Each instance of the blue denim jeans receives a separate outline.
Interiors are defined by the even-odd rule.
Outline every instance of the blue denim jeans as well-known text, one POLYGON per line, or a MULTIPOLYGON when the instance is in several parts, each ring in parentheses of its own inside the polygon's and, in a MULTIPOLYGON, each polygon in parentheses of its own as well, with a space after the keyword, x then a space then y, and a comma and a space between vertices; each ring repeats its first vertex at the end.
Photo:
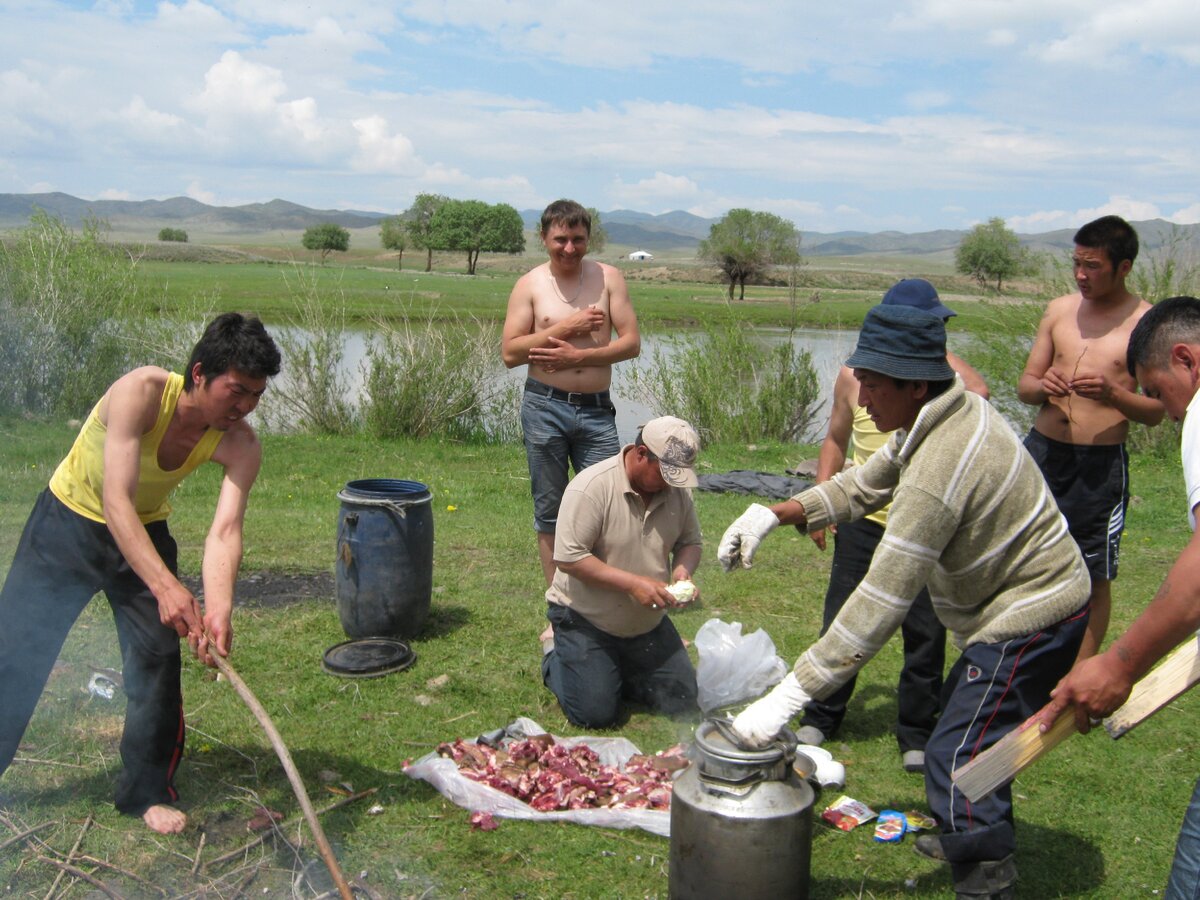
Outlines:
POLYGON ((1200 900, 1200 780, 1198 780, 1181 827, 1164 900, 1200 900))
POLYGON ((542 534, 555 532, 559 506, 569 478, 568 465, 577 474, 583 469, 616 455, 621 447, 617 433, 614 406, 589 406, 577 405, 545 395, 539 388, 526 388, 522 399, 521 418, 534 506, 534 529, 542 534))
POLYGON ((698 712, 696 674, 678 633, 669 616, 664 616, 658 626, 646 634, 628 638, 617 637, 601 630, 584 617, 561 605, 549 604, 547 616, 554 629, 554 648, 542 658, 543 683, 555 694, 568 720, 581 727, 606 728, 615 724, 620 714, 622 698, 628 698, 671 716, 698 712))

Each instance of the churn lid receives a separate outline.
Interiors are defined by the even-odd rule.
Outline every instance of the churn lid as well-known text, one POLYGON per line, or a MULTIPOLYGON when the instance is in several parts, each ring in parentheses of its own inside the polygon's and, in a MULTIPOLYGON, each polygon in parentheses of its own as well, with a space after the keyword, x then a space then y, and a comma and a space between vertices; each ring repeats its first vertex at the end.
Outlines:
POLYGON ((759 750, 747 750, 738 741, 737 734, 726 719, 709 718, 703 721, 696 729, 696 748, 710 760, 740 764, 744 766, 766 766, 783 760, 789 762, 796 751, 797 738, 786 728, 780 732, 780 736, 759 750))
POLYGON ((416 654, 406 642, 397 639, 384 637, 369 637, 347 641, 330 647, 323 656, 323 669, 328 673, 346 677, 377 677, 406 669, 416 661, 416 654))

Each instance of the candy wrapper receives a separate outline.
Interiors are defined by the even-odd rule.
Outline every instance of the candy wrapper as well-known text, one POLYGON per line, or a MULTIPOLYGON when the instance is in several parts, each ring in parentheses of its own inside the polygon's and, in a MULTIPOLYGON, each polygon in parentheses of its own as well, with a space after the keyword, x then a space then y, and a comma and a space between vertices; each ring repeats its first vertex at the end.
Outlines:
POLYGON ((883 810, 879 814, 874 833, 874 840, 878 842, 900 842, 907 828, 906 814, 893 810, 883 810))
POLYGON ((845 795, 841 795, 821 813, 822 819, 841 830, 848 831, 874 818, 877 813, 863 803, 845 795))
POLYGON ((933 818, 918 811, 910 810, 905 815, 907 822, 907 829, 910 831, 918 831, 936 829, 937 823, 933 818))

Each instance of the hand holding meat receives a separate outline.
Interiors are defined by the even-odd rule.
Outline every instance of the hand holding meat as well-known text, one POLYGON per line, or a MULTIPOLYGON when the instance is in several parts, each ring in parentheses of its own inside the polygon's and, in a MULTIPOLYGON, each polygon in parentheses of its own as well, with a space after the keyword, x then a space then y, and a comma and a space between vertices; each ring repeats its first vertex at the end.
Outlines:
POLYGON ((745 748, 760 749, 770 743, 795 715, 799 714, 812 699, 799 684, 793 672, 789 674, 769 693, 738 714, 732 722, 732 727, 745 748))
POLYGON ((738 564, 747 569, 751 567, 754 554, 762 540, 780 524, 777 516, 768 508, 755 502, 726 530, 718 547, 718 558, 726 572, 730 571, 738 564))

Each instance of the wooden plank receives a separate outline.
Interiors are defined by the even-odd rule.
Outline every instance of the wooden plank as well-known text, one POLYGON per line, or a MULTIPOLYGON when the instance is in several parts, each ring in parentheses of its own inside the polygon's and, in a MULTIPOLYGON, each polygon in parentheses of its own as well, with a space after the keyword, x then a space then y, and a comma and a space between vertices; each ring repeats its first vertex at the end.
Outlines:
MULTIPOLYGON (((952 773, 952 782, 971 802, 975 802, 1011 780, 1024 769, 1076 731, 1073 709, 1067 708, 1044 735, 1035 725, 1023 730, 1015 729, 991 747, 952 773)), ((1104 722, 1108 734, 1116 740, 1200 681, 1200 634, 1179 646, 1155 668, 1135 684, 1127 701, 1104 722)))
POLYGON ((971 802, 975 802, 1010 781, 1022 770, 1069 736, 1077 732, 1073 711, 1069 707, 1055 721, 1049 730, 1043 734, 1037 726, 1012 730, 992 746, 952 772, 952 782, 971 802))
POLYGON ((1200 634, 1181 645, 1158 666, 1136 683, 1125 704, 1103 722, 1110 737, 1116 740, 1200 681, 1200 634))

